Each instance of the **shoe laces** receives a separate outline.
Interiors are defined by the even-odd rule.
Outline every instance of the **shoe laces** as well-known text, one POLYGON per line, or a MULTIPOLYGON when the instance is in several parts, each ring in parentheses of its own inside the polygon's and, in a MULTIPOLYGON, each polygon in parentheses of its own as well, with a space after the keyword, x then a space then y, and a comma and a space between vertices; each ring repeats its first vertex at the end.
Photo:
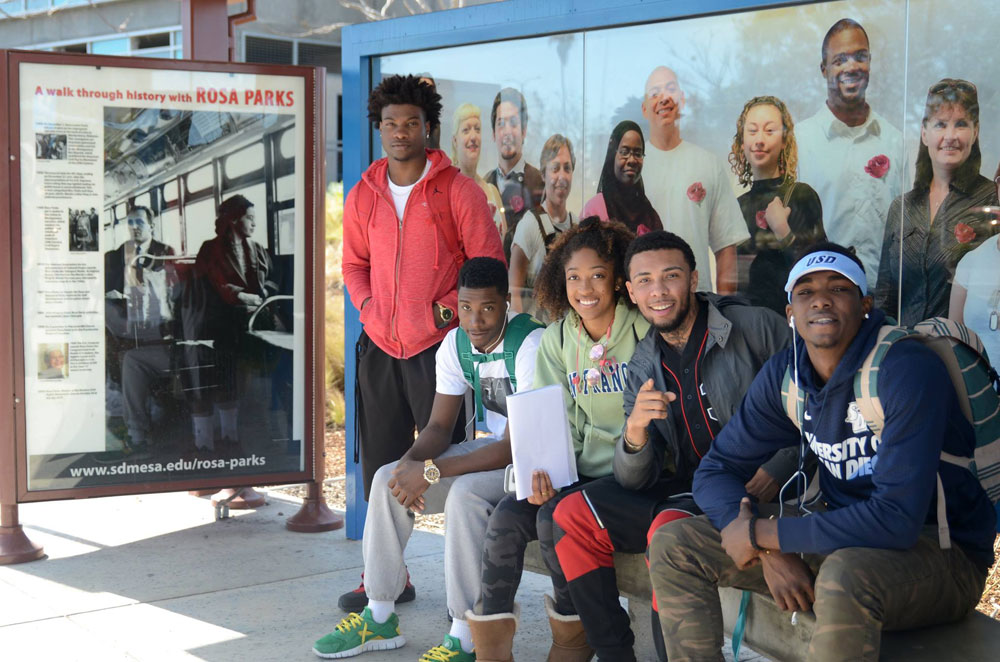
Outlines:
POLYGON ((361 614, 352 612, 342 619, 336 626, 337 631, 345 634, 354 630, 364 627, 365 621, 361 614))
POLYGON ((461 651, 448 648, 443 645, 438 645, 428 651, 420 658, 419 662, 448 662, 459 655, 461 651))

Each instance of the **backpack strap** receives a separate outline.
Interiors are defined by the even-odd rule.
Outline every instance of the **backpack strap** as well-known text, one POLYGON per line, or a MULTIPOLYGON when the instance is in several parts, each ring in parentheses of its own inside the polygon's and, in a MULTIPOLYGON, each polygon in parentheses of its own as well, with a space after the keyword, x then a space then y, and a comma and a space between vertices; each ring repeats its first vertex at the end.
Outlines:
POLYGON ((781 395, 785 411, 788 417, 801 433, 802 427, 802 412, 804 408, 804 399, 802 391, 792 377, 790 365, 786 367, 782 382, 781 395))
POLYGON ((428 182, 425 186, 430 184, 441 185, 444 189, 444 195, 431 195, 427 196, 434 220, 436 225, 444 237, 448 249, 458 268, 463 264, 465 257, 463 247, 457 233, 456 222, 452 215, 451 200, 453 189, 453 184, 459 172, 457 167, 449 165, 432 182, 428 182))
POLYGON ((503 351, 484 354, 475 353, 467 334, 460 326, 456 332, 456 349, 464 378, 473 390, 477 422, 485 422, 485 410, 482 402, 481 385, 479 375, 479 365, 503 359, 512 387, 516 392, 516 356, 525 338, 533 331, 544 326, 528 314, 522 313, 517 315, 509 321, 503 339, 503 351))
POLYGON ((503 353, 479 354, 474 353, 471 342, 463 329, 459 327, 456 332, 456 349, 464 378, 469 385, 473 389, 476 414, 476 421, 481 423, 485 421, 485 413, 482 401, 481 387, 479 375, 479 364, 503 358, 503 353))
POLYGON ((544 328, 543 324, 527 313, 520 313, 510 321, 503 341, 504 347, 504 359, 513 392, 517 392, 516 364, 516 358, 521 346, 528 335, 537 329, 544 328))
POLYGON ((463 376, 467 383, 475 388, 474 375, 475 371, 472 359, 473 354, 471 342, 466 332, 459 326, 456 331, 456 350, 463 376))
POLYGON ((879 329, 876 342, 854 377, 854 389, 855 401, 866 423, 874 435, 880 436, 885 425, 885 414, 877 389, 881 362, 893 344, 902 338, 918 338, 920 333, 901 327, 884 325, 879 329))
POLYGON ((793 182, 784 195, 782 199, 782 206, 787 207, 790 199, 798 183, 799 182, 793 182))
MULTIPOLYGON (((884 409, 877 391, 880 364, 894 343, 904 339, 917 340, 932 348, 942 358, 951 375, 952 371, 951 363, 955 363, 954 355, 950 352, 938 352, 931 341, 935 338, 904 327, 885 325, 879 329, 877 342, 855 375, 854 382, 855 401, 867 425, 874 435, 881 436, 885 422, 884 409)), ((950 529, 947 519, 946 497, 939 471, 936 476, 936 488, 937 492, 936 515, 940 549, 951 549, 950 529)), ((968 397, 963 398, 959 392, 959 398, 964 413, 968 408, 968 397)), ((941 459, 948 462, 955 457, 942 452, 941 459)), ((964 458, 962 464, 968 468, 970 464, 969 458, 964 458)))

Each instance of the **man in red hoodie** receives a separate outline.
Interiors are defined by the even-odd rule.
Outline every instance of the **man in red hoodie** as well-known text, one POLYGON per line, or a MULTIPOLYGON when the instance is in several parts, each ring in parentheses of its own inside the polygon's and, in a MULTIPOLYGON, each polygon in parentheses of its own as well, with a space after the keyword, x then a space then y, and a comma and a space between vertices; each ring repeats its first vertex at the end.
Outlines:
MULTIPOLYGON (((398 460, 413 443, 415 430, 427 426, 435 393, 435 350, 448 331, 456 325, 458 269, 466 258, 481 256, 503 259, 502 245, 481 187, 456 169, 442 150, 427 148, 429 136, 439 124, 442 97, 415 76, 394 76, 384 79, 369 95, 369 118, 379 131, 385 158, 377 159, 364 173, 361 181, 349 192, 344 207, 343 276, 353 304, 359 307, 364 330, 356 348, 360 431, 360 454, 367 500, 375 472, 383 465, 398 460)), ((453 440, 464 440, 464 416, 459 417, 453 440)), ((363 599, 366 593, 360 590, 351 594, 363 599)), ((363 604, 344 607, 362 609, 363 604)))

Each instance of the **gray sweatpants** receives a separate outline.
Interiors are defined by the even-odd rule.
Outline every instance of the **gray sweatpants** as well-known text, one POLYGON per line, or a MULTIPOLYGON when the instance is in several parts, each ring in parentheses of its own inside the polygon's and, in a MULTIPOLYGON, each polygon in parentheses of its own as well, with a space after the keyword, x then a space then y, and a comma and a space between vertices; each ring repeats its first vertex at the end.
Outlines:
MULTIPOLYGON (((480 593, 480 574, 482 551, 488 520, 495 506, 505 494, 503 487, 504 470, 499 469, 453 477, 443 478, 424 492, 425 514, 444 512, 446 519, 444 573, 448 609, 452 618, 464 620, 466 611, 472 608, 480 593)), ((373 479, 363 540, 365 568, 364 583, 369 600, 394 601, 404 588, 406 581, 404 550, 414 527, 414 515, 396 500, 388 486, 396 462, 382 466, 376 473, 373 479)), ((489 437, 464 442, 450 447, 440 458, 469 453, 497 440, 489 437)))

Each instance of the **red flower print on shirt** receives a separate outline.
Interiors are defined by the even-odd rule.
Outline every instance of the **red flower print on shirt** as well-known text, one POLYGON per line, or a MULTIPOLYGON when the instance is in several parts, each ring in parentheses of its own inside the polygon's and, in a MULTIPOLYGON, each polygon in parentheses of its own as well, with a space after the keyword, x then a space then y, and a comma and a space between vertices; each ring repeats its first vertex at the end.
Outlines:
POLYGON ((701 203, 706 196, 706 191, 701 182, 694 182, 687 190, 687 197, 692 201, 696 203, 701 203))
POLYGON ((966 244, 970 242, 975 238, 976 234, 975 230, 969 225, 965 223, 959 223, 955 226, 954 233, 957 241, 962 244, 966 244))
POLYGON ((756 213, 755 219, 757 227, 764 230, 769 229, 768 223, 766 219, 766 210, 761 210, 756 213))
POLYGON ((491 217, 496 215, 497 208, 495 204, 491 202, 488 202, 488 206, 490 213, 491 217))
POLYGON ((869 175, 877 179, 883 179, 890 169, 890 159, 885 155, 883 154, 872 157, 864 169, 869 175))

